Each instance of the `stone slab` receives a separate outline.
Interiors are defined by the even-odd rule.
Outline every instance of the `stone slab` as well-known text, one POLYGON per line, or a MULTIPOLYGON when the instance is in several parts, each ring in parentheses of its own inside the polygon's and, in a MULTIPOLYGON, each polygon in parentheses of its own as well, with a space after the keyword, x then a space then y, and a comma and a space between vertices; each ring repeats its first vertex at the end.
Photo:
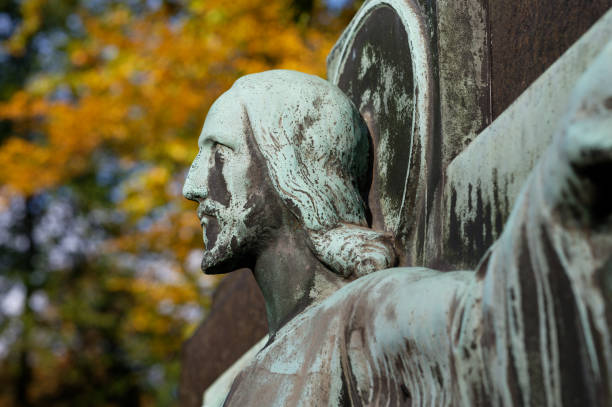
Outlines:
POLYGON ((183 345, 181 360, 181 376, 179 386, 179 402, 182 407, 201 407, 203 392, 230 366, 267 333, 267 324, 263 297, 250 271, 242 268, 226 276, 216 290, 210 311, 206 319, 183 345))
POLYGON ((612 0, 566 0, 562 2, 551 0, 523 0, 503 1, 489 1, 491 49, 491 70, 492 86, 491 93, 493 118, 497 117, 535 80, 553 63, 612 6, 612 0))
POLYGON ((442 229, 443 239, 429 240, 430 257, 437 265, 446 264, 448 268, 474 268, 489 246, 498 238, 515 200, 534 164, 550 143, 565 113, 572 89, 580 76, 612 37, 612 10, 609 11, 515 101, 458 156, 449 165, 446 172, 442 213, 443 225, 442 229), (442 250, 444 261, 435 260, 435 250, 442 250))

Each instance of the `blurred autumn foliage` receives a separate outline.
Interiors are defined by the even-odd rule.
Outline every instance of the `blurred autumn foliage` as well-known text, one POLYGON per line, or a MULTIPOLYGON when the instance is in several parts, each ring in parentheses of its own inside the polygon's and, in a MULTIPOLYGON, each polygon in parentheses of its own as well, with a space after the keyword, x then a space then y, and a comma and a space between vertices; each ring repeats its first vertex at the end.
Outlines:
POLYGON ((358 5, 351 1, 325 3, 314 0, 0 0, 0 251, 0 406, 170 405, 175 403, 180 344, 204 317, 215 281, 201 274, 199 264, 203 243, 193 204, 183 199, 180 193, 187 166, 196 153, 197 136, 209 105, 241 75, 273 68, 295 69, 324 76, 325 56, 358 5))

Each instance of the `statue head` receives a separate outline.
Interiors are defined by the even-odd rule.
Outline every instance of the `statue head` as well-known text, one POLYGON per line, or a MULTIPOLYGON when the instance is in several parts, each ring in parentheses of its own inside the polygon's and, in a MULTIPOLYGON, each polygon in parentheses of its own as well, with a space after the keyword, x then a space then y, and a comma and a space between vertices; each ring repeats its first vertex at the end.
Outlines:
POLYGON ((395 257, 390 237, 367 228, 364 199, 368 186, 369 138, 367 128, 353 104, 337 87, 318 77, 292 71, 276 70, 246 76, 240 79, 214 103, 209 112, 199 139, 200 150, 190 169, 183 191, 186 198, 199 201, 198 215, 202 220, 206 250, 201 268, 208 272, 226 271, 241 264, 239 259, 256 255, 257 248, 273 228, 280 222, 274 201, 287 209, 297 220, 306 234, 309 247, 318 259, 333 271, 344 276, 361 275, 394 265, 395 257))

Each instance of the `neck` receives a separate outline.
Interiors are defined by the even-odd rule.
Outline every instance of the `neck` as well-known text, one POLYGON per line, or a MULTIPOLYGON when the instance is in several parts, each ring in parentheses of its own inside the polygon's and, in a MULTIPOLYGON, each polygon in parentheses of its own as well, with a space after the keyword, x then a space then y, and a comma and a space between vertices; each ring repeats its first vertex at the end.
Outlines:
POLYGON ((283 227, 263 250, 258 255, 253 272, 256 280, 264 296, 270 335, 271 337, 288 321, 310 305, 325 298, 345 284, 344 279, 327 269, 312 253, 306 243, 306 238, 299 228, 291 227, 283 227))

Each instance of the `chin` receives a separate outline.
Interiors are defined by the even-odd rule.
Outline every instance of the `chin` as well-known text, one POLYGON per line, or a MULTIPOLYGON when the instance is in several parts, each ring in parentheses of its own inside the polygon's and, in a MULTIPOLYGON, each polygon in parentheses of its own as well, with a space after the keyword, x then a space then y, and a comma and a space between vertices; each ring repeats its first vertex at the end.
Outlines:
POLYGON ((211 264, 205 263, 203 259, 201 268, 204 274, 211 275, 225 274, 236 270, 242 268, 235 263, 231 258, 226 260, 222 261, 211 264))
POLYGON ((227 252, 222 253, 214 247, 211 251, 205 252, 201 264, 201 268, 204 273, 208 275, 226 274, 239 269, 246 268, 252 268, 253 264, 253 260, 249 261, 249 257, 232 253, 232 256, 227 256, 227 252))
POLYGON ((210 275, 219 274, 225 274, 239 269, 246 268, 252 269, 255 257, 254 252, 256 245, 255 243, 261 235, 250 229, 241 233, 227 233, 227 231, 240 229, 233 224, 225 224, 221 225, 211 222, 210 227, 206 231, 206 241, 211 242, 210 247, 205 250, 201 265, 203 272, 210 275))

